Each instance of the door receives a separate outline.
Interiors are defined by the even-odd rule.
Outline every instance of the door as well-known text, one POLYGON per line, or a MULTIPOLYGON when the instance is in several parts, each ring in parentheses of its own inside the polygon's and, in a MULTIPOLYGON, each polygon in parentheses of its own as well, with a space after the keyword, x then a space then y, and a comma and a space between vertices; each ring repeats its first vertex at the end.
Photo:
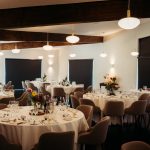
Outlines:
POLYGON ((84 88, 86 89, 89 85, 92 85, 93 71, 93 59, 80 59, 78 60, 69 60, 69 78, 70 82, 74 81, 78 84, 84 84, 84 88))

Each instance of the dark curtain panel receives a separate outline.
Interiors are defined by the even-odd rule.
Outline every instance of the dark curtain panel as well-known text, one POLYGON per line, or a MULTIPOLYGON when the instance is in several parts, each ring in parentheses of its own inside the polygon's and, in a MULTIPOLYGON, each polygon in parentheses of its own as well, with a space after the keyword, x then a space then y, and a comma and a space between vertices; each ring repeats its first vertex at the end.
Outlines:
POLYGON ((6 70, 5 68, 6 72, 6 84, 8 81, 12 81, 13 85, 14 85, 15 89, 20 89, 22 88, 21 81, 28 80, 35 80, 35 78, 40 78, 41 76, 41 60, 37 60, 21 59, 5 59, 5 64, 6 70))
POLYGON ((139 51, 138 66, 138 88, 142 88, 144 86, 150 87, 150 37, 144 37, 146 38, 139 39, 139 51))
POLYGON ((72 81, 76 81, 77 84, 84 84, 85 89, 86 88, 90 85, 92 85, 92 81, 93 65, 93 60, 91 59, 82 59, 78 60, 69 60, 69 79, 72 83, 72 81))
POLYGON ((141 88, 144 86, 150 87, 150 58, 139 58, 138 61, 138 79, 139 77, 138 87, 141 88))

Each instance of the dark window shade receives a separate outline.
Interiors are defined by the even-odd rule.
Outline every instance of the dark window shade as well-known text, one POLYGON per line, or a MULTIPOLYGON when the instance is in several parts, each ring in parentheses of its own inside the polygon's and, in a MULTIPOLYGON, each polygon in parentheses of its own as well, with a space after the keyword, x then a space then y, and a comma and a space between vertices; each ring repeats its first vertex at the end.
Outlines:
POLYGON ((150 37, 144 37, 146 38, 139 39, 139 50, 138 65, 138 88, 141 88, 145 85, 149 87, 150 87, 150 37))
POLYGON ((138 79, 139 77, 138 87, 141 88, 145 85, 149 87, 150 87, 150 58, 139 58, 138 61, 138 79))
POLYGON ((145 37, 140 39, 139 40, 139 57, 150 57, 150 37, 145 37))
POLYGON ((14 83, 15 89, 19 89, 22 88, 21 81, 28 80, 35 80, 35 78, 40 78, 41 76, 41 60, 37 60, 21 59, 5 59, 6 75, 6 84, 8 81, 12 81, 13 85, 14 83))
POLYGON ((69 79, 72 83, 72 81, 76 81, 77 84, 84 84, 85 89, 86 88, 90 85, 92 85, 92 81, 93 65, 93 60, 91 59, 83 59, 79 60, 69 60, 69 79))

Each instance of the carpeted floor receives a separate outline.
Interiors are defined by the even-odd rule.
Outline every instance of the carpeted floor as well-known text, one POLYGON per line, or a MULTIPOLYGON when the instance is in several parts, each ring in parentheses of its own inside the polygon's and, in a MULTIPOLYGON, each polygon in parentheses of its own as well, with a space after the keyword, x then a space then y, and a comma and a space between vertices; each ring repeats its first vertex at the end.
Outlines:
MULTIPOLYGON (((121 145, 124 143, 135 140, 145 141, 145 142, 150 144, 150 128, 149 130, 142 128, 136 127, 133 125, 127 126, 127 125, 122 128, 118 125, 111 125, 109 128, 106 141, 104 145, 104 150, 119 150, 121 149, 121 145)), ((97 150, 92 146, 86 146, 86 150, 97 150)))

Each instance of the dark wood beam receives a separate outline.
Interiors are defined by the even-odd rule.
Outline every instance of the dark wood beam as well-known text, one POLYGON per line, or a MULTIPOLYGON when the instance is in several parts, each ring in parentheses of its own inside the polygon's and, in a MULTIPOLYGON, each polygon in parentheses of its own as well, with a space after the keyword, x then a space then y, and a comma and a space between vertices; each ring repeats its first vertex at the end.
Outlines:
MULTIPOLYGON (((126 16, 127 6, 128 1, 126 0, 109 0, 107 1, 101 1, 93 2, 81 3, 71 4, 53 5, 46 6, 28 7, 21 8, 7 9, 1 9, 0 12, 0 28, 14 28, 27 27, 40 26, 53 25, 60 24, 81 23, 89 22, 110 21, 117 20, 119 19, 126 16)), ((150 16, 150 11, 149 7, 150 5, 150 1, 148 0, 131 0, 131 12, 132 16, 135 16, 141 18, 149 18, 150 16)))
MULTIPOLYGON (((0 41, 47 41, 47 33, 39 32, 32 32, 16 31, 4 30, 0 30, 0 41)), ((80 37, 80 43, 98 43, 103 42, 103 37, 101 36, 96 36, 80 35, 76 35, 80 37)), ((55 42, 61 42, 66 43, 66 37, 70 35, 71 34, 66 34, 52 33, 48 33, 48 41, 55 42)))
MULTIPOLYGON (((11 50, 15 48, 16 46, 18 49, 22 49, 37 48, 42 47, 48 43, 46 42, 14 42, 12 43, 1 43, 0 46, 0 50, 11 50)), ((60 46, 73 45, 67 42, 49 42, 49 44, 55 47, 56 46, 60 46)), ((92 43, 86 42, 80 42, 76 43, 76 45, 87 44, 93 44, 93 41, 92 43)), ((97 43, 96 41, 95 43, 97 43)))

